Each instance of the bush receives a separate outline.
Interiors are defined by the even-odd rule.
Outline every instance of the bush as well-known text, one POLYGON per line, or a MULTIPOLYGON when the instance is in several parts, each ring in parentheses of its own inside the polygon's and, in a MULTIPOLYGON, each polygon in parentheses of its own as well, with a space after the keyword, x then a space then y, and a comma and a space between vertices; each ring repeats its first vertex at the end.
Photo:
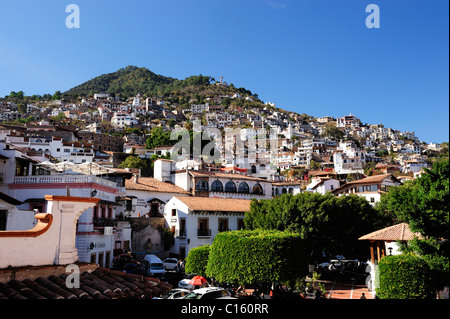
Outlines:
POLYGON ((379 286, 376 290, 377 297, 381 299, 432 299, 436 297, 432 281, 430 268, 426 261, 418 257, 407 254, 401 254, 403 255, 387 256, 381 259, 379 265, 379 286))
POLYGON ((193 274, 201 276, 206 277, 206 270, 210 249, 210 245, 205 245, 203 246, 197 247, 190 250, 188 255, 186 259, 185 270, 186 274, 193 274))
POLYGON ((219 233, 215 238, 210 251, 206 274, 222 283, 229 283, 242 285, 259 283, 284 282, 304 277, 308 272, 308 267, 306 259, 306 253, 301 239, 299 235, 291 232, 287 232, 268 230, 258 230, 253 231, 245 230, 219 233))

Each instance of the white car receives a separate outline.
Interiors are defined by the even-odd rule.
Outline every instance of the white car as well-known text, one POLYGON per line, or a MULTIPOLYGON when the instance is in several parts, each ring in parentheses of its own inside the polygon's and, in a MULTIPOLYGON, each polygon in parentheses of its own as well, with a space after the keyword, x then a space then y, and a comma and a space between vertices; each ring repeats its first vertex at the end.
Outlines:
POLYGON ((163 260, 163 265, 166 270, 175 270, 178 262, 179 261, 175 258, 167 258, 163 260))
POLYGON ((186 289, 176 288, 169 291, 162 295, 160 299, 184 299, 190 292, 190 291, 186 289))
POLYGON ((206 288, 202 288, 196 289, 192 291, 186 296, 182 299, 217 299, 219 298, 224 299, 224 297, 230 297, 231 295, 228 290, 218 287, 204 287, 206 288))
POLYGON ((193 274, 189 274, 189 275, 178 283, 178 287, 181 288, 192 290, 194 289, 194 286, 191 284, 190 283, 191 279, 196 275, 193 274))

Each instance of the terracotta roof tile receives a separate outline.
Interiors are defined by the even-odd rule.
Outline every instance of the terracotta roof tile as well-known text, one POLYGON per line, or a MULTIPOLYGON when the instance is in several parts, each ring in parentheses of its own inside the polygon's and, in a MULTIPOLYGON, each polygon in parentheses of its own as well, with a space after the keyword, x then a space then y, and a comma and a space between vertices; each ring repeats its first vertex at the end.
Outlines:
POLYGON ((163 182, 151 177, 138 177, 138 183, 136 183, 132 180, 125 180, 125 186, 127 190, 136 190, 152 192, 172 193, 185 194, 191 194, 182 188, 171 183, 167 182, 163 182))
POLYGON ((194 171, 190 170, 189 173, 196 178, 199 178, 203 177, 207 178, 211 178, 236 179, 249 180, 263 182, 268 182, 270 181, 264 179, 251 176, 244 175, 232 173, 213 172, 205 171, 194 171))
POLYGON ((136 299, 142 296, 149 298, 152 296, 159 296, 172 288, 172 286, 159 280, 138 275, 133 275, 117 271, 113 271, 104 268, 100 268, 91 273, 85 272, 80 277, 80 288, 67 288, 65 282, 67 275, 63 274, 59 277, 52 275, 47 278, 39 277, 34 280, 29 279, 25 279, 21 281, 16 280, 12 280, 7 283, 0 282, 0 299, 136 299))
POLYGON ((233 212, 243 212, 250 211, 250 206, 251 200, 244 199, 222 198, 196 197, 175 197, 181 201, 188 206, 190 210, 195 211, 210 211, 233 212))
POLYGON ((417 237, 421 239, 421 235, 417 233, 413 233, 410 229, 408 224, 404 223, 401 223, 396 225, 381 229, 365 235, 359 238, 359 240, 367 240, 390 241, 394 241, 398 240, 405 241, 411 240, 417 237))

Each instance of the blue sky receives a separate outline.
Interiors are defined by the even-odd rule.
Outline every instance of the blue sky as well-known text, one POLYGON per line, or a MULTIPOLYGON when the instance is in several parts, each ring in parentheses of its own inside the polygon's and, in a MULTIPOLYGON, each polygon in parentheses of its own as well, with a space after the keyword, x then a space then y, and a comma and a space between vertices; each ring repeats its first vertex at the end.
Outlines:
POLYGON ((262 100, 275 103, 278 107, 319 117, 327 115, 338 117, 351 113, 359 117, 363 123, 380 124, 404 131, 415 131, 419 138, 427 142, 443 142, 449 140, 449 0, 388 0, 159 0, 67 0, 14 0, 0 0, 0 97, 21 89, 28 95, 63 91, 101 74, 113 72, 128 65, 144 66, 156 73, 177 78, 200 74, 218 77, 223 76, 225 81, 259 94, 262 100), (365 24, 366 16, 365 7, 371 3, 378 4, 380 11, 380 29, 368 29, 365 24), (66 6, 73 3, 80 7, 80 29, 66 29, 66 6))

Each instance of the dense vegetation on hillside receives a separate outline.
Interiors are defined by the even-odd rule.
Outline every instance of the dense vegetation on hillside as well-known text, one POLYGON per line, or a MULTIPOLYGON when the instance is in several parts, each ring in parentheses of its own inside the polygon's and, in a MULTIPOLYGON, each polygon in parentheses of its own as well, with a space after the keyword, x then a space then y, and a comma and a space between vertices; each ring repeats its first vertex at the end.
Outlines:
POLYGON ((212 85, 216 80, 210 76, 205 76, 201 75, 191 76, 181 80, 156 74, 145 68, 141 68, 134 66, 128 66, 115 72, 101 75, 79 85, 63 93, 63 95, 72 97, 85 96, 91 96, 96 93, 110 93, 123 99, 135 96, 139 93, 145 97, 160 96, 165 98, 172 102, 182 104, 192 98, 197 99, 197 102, 202 102, 203 98, 220 94, 226 94, 239 92, 243 94, 252 95, 250 91, 243 88, 235 88, 232 84, 228 87, 212 85))

